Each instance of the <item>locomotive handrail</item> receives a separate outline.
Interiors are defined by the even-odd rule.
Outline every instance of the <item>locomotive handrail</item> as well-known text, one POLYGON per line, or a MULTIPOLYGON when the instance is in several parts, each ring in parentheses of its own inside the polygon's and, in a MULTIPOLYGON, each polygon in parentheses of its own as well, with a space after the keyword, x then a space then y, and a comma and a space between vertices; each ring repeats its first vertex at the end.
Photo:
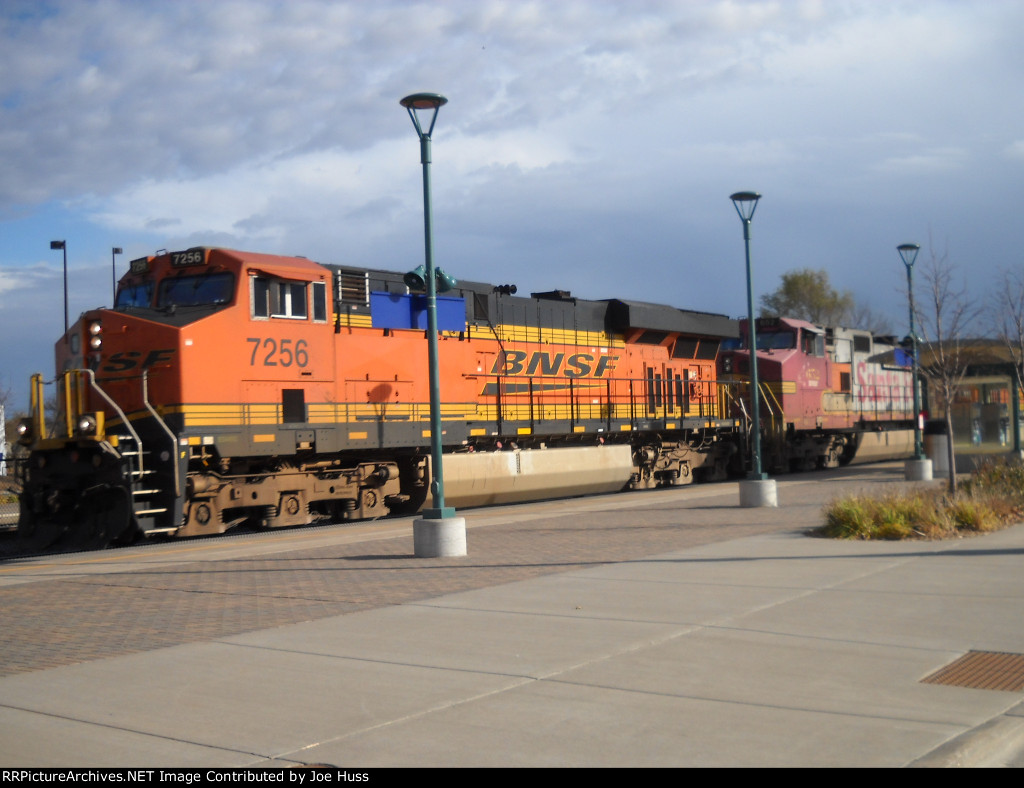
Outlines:
POLYGON ((90 369, 80 369, 75 371, 80 374, 85 373, 88 377, 90 384, 94 391, 102 397, 112 409, 116 412, 125 428, 130 432, 138 448, 138 458, 140 477, 143 470, 143 444, 138 434, 134 429, 124 412, 98 384, 96 381, 94 371, 90 369))
POLYGON ((749 426, 751 421, 751 417, 747 410, 745 401, 742 396, 732 397, 734 402, 739 408, 739 409, 742 414, 742 418, 745 424, 745 430, 749 430, 749 426))
POLYGON ((718 383, 719 393, 719 397, 721 404, 720 418, 736 418, 736 411, 739 411, 741 420, 748 423, 749 417, 740 390, 740 382, 730 380, 723 383, 718 383))
POLYGON ((148 398, 148 369, 144 369, 142 375, 142 396, 144 405, 154 418, 156 422, 166 433, 170 439, 171 443, 171 455, 174 474, 175 493, 176 497, 180 497, 181 493, 179 466, 177 452, 177 444, 176 437, 166 424, 162 418, 152 406, 148 398))
POLYGON ((486 396, 495 410, 495 419, 500 433, 506 421, 520 421, 528 424, 531 431, 539 430, 542 422, 554 420, 567 420, 573 432, 579 421, 602 421, 606 430, 611 431, 613 420, 628 421, 634 430, 639 424, 657 420, 668 421, 698 417, 702 418, 727 419, 729 386, 713 379, 691 380, 684 388, 685 393, 682 399, 664 392, 664 387, 670 384, 670 378, 653 377, 653 384, 662 388, 663 394, 660 398, 646 389, 652 384, 652 378, 611 377, 602 379, 591 379, 588 385, 581 385, 581 379, 501 374, 476 374, 472 378, 488 381, 481 396, 486 396), (548 386, 542 381, 558 381, 560 386, 548 386))
POLYGON ((908 386, 896 384, 886 386, 876 385, 864 386, 865 391, 859 394, 853 393, 849 394, 855 407, 854 412, 862 418, 866 415, 871 416, 873 421, 881 421, 883 416, 888 414, 888 421, 913 419, 912 402, 908 386))
POLYGON ((40 373, 35 373, 31 376, 30 389, 30 409, 33 428, 35 436, 44 437, 46 428, 45 421, 45 383, 43 377, 40 373))
POLYGON ((78 376, 64 375, 62 382, 63 386, 64 416, 65 425, 64 426, 65 438, 71 438, 74 434, 74 422, 84 409, 84 403, 82 395, 82 389, 78 376))
POLYGON ((773 429, 775 429, 775 411, 770 404, 772 400, 778 408, 779 419, 780 423, 779 431, 782 431, 785 420, 784 411, 781 404, 775 394, 766 382, 762 382, 758 385, 762 392, 762 400, 767 405, 769 412, 772 416, 771 421, 773 429))

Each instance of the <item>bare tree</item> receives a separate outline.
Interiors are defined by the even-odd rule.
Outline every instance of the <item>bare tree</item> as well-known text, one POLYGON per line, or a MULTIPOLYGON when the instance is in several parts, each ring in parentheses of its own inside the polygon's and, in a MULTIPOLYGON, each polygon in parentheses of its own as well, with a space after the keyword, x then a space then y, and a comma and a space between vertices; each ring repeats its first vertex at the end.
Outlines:
POLYGON ((890 335, 894 333, 889 318, 873 310, 869 307, 859 302, 855 302, 855 306, 849 315, 849 323, 843 327, 867 330, 877 336, 890 335))
MULTIPOLYGON (((1021 388, 1024 381, 1024 273, 1020 269, 1003 271, 992 301, 995 307, 993 314, 992 328, 1008 350, 1010 359, 1014 366, 1016 388, 1021 388)), ((1015 390, 1012 396, 1019 396, 1015 390)), ((1016 424, 1013 429, 1018 429, 1016 424)))
POLYGON ((947 457, 949 468, 949 493, 955 494, 957 489, 952 412, 953 401, 966 374, 970 358, 970 348, 973 343, 968 334, 978 314, 978 309, 968 294, 966 286, 953 283, 957 268, 949 261, 948 252, 936 253, 934 245, 929 242, 929 257, 920 272, 925 292, 915 306, 916 318, 922 337, 928 343, 919 368, 932 384, 931 389, 937 396, 943 408, 947 429, 947 457))

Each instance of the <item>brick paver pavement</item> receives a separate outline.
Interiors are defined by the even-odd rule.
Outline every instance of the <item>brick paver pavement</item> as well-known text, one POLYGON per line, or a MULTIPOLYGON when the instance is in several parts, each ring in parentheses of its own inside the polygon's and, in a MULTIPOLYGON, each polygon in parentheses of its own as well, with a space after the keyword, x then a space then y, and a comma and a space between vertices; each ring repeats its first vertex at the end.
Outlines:
POLYGON ((539 510, 516 508, 476 516, 499 522, 474 528, 474 512, 467 512, 469 557, 454 559, 417 559, 411 555, 412 535, 303 549, 283 545, 280 552, 245 558, 194 560, 177 556, 167 565, 11 585, 0 588, 0 676, 216 638, 530 578, 600 564, 631 560, 712 542, 781 530, 820 525, 822 502, 842 490, 895 482, 903 466, 887 465, 789 477, 779 484, 779 509, 739 509, 734 485, 701 488, 701 497, 687 496, 688 489, 669 491, 670 495, 632 496, 627 507, 613 496, 605 509, 590 498, 576 508, 568 501, 552 516, 536 516, 539 510))

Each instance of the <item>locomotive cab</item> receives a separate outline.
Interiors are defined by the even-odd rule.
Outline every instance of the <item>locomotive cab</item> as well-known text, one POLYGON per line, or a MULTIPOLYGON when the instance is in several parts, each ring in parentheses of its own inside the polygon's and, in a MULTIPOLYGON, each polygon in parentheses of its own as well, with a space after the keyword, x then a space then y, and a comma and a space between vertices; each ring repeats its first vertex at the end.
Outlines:
POLYGON ((128 272, 119 283, 113 309, 117 311, 133 310, 137 313, 168 316, 175 315, 179 309, 192 309, 187 315, 196 320, 212 311, 231 304, 235 298, 235 272, 222 262, 218 262, 210 249, 197 248, 185 251, 132 260, 128 272))
MULTIPOLYGON (((257 389, 283 409, 283 420, 305 425, 305 389, 333 376, 327 291, 329 276, 322 267, 303 259, 236 253, 225 250, 198 248, 135 259, 119 284, 113 308, 86 311, 56 346, 58 416, 48 431, 44 422, 42 384, 33 383, 34 415, 23 441, 31 448, 20 531, 39 548, 72 529, 83 546, 129 540, 139 533, 177 533, 186 519, 190 468, 221 462, 224 444, 238 451, 238 423, 252 416, 224 415, 257 389), (81 520, 95 521, 94 529, 78 527, 81 520)), ((297 439, 292 430, 287 454, 295 453, 297 439)), ((225 522, 210 522, 209 529, 224 530, 225 522)), ((300 436, 311 450, 316 441, 300 436)), ((277 446, 260 447, 264 454, 277 446)))

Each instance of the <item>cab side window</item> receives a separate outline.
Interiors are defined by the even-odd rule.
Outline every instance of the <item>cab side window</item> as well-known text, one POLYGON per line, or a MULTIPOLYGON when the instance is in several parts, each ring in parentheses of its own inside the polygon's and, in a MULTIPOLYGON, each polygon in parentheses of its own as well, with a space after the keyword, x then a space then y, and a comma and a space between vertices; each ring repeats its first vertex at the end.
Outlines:
POLYGON ((326 283, 322 282, 312 282, 313 310, 313 322, 327 322, 326 290, 326 283))
POLYGON ((309 293, 312 292, 312 315, 314 322, 327 322, 326 297, 326 285, 322 282, 303 282, 263 276, 250 276, 251 316, 256 319, 280 318, 305 320, 309 318, 309 293))

